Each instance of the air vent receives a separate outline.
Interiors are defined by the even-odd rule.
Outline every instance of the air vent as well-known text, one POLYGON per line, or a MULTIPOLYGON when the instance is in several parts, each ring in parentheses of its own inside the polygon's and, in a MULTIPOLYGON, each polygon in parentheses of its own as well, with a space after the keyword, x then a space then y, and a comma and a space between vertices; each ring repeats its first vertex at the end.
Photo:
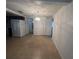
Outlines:
POLYGON ((21 11, 17 11, 22 14, 24 13, 21 11))

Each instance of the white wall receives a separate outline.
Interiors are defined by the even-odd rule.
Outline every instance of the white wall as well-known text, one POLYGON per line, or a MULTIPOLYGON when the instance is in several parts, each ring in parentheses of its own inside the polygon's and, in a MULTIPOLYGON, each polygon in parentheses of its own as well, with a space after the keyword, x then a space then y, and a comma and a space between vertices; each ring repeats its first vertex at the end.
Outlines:
POLYGON ((26 34, 25 25, 25 20, 20 20, 12 19, 11 22, 12 34, 14 36, 21 37, 25 35, 26 34))
POLYGON ((20 36, 20 25, 19 27, 20 23, 19 25, 19 20, 13 19, 12 18, 11 22, 12 34, 12 36, 20 36))
POLYGON ((21 37, 25 35, 26 33, 26 31, 25 20, 19 20, 20 31, 20 35, 21 37))
POLYGON ((52 39, 54 42, 56 46, 56 47, 58 50, 62 58, 63 59, 73 59, 73 3, 71 3, 67 5, 62 7, 55 15, 54 18, 54 23, 55 21, 54 25, 54 29, 52 39))
POLYGON ((51 35, 51 30, 52 22, 51 24, 52 20, 52 19, 48 17, 39 17, 40 19, 40 21, 36 21, 35 19, 33 22, 34 26, 33 33, 34 31, 34 35, 51 35))

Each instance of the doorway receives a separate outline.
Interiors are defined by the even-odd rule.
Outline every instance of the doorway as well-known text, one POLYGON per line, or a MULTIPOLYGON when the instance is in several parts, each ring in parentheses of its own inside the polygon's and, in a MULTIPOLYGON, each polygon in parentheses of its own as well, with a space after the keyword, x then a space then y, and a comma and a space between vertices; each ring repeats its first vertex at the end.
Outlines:
POLYGON ((52 17, 51 23, 52 27, 51 25, 51 38, 53 36, 53 32, 54 24, 54 19, 52 17))
POLYGON ((33 18, 28 18, 28 24, 29 30, 29 34, 33 34, 33 18))
POLYGON ((6 16, 6 37, 12 37, 12 31, 11 24, 11 20, 9 16, 6 16))

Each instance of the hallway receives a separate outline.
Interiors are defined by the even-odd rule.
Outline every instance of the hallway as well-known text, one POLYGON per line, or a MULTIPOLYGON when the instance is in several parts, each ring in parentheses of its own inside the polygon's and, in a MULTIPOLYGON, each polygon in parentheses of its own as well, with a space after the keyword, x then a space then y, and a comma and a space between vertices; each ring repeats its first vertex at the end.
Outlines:
POLYGON ((53 42, 50 37, 46 36, 40 36, 28 35, 21 38, 12 37, 14 38, 8 38, 6 41, 6 47, 7 45, 6 50, 6 54, 7 52, 6 57, 7 55, 6 59, 61 59, 61 58, 56 48, 53 43, 53 42))
POLYGON ((6 29, 6 37, 11 37, 6 39, 6 58, 9 59, 73 59, 73 0, 7 0, 6 3, 6 26, 7 24, 6 29), (31 35, 32 34, 34 35, 31 35))

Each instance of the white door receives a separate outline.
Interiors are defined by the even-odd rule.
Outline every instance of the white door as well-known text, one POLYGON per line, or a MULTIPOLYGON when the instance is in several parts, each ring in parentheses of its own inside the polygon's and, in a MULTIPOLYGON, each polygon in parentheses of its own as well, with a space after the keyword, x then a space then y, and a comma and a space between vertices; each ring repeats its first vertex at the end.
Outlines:
POLYGON ((43 22, 39 21, 34 21, 34 35, 43 35, 43 30, 44 26, 43 28, 43 22))

